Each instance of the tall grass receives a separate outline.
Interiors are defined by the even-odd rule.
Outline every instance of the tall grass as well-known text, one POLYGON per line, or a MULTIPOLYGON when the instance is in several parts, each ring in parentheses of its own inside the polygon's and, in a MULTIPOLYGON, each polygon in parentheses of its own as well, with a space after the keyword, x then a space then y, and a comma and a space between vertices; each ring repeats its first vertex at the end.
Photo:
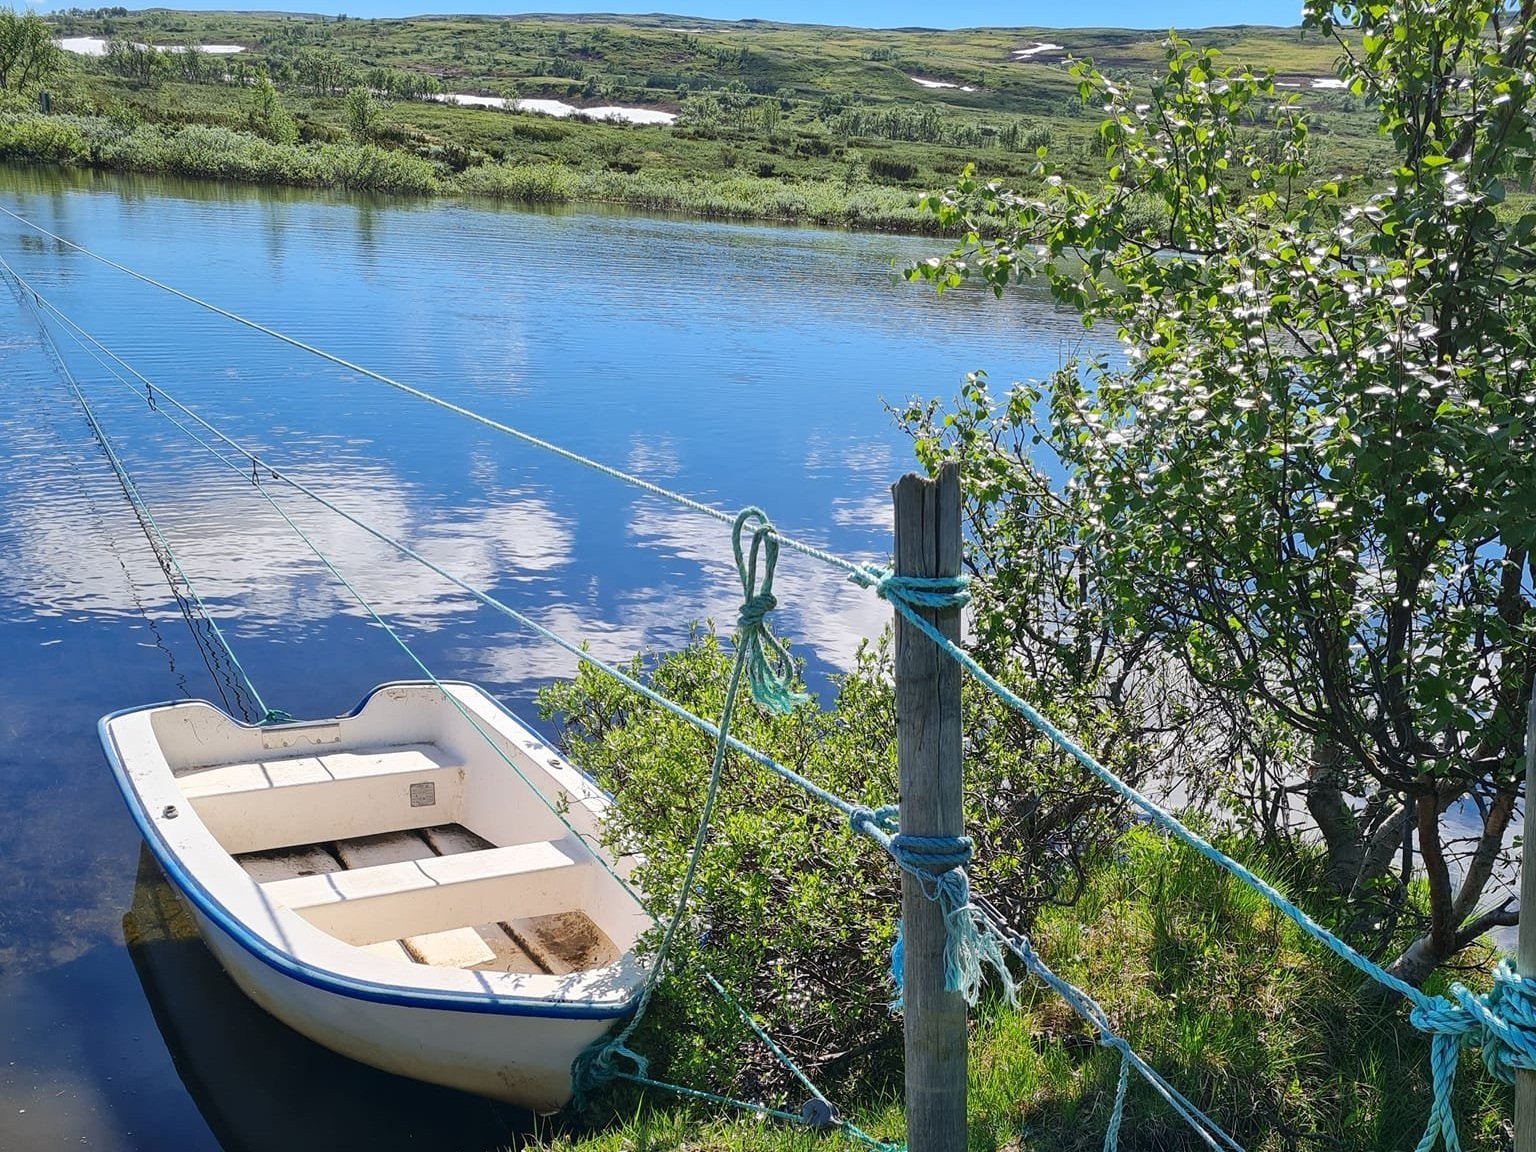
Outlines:
POLYGON ((0 159, 79 165, 108 169, 245 181, 254 183, 432 194, 440 189, 436 167, 410 154, 387 151, 374 146, 337 143, 302 145, 279 144, 229 128, 195 124, 178 127, 155 125, 127 126, 103 117, 57 116, 9 113, 0 115, 0 159))

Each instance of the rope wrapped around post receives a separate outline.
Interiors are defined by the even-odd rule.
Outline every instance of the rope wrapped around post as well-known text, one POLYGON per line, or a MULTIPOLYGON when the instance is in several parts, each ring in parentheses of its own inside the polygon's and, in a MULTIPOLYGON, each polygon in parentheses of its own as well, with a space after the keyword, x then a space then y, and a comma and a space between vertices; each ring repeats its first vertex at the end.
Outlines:
POLYGON ((1432 1037, 1431 1068, 1434 1097, 1429 1124, 1415 1152, 1430 1152, 1441 1142, 1447 1152, 1461 1152, 1461 1145, 1454 1121, 1451 1099, 1462 1046, 1478 1046, 1483 1062, 1490 1074, 1506 1084, 1514 1084, 1516 1069, 1536 1070, 1536 978, 1522 978, 1509 957, 1504 957, 1494 969, 1492 990, 1484 995, 1475 994, 1458 982, 1451 984, 1448 997, 1417 994, 1409 1018, 1413 1026, 1432 1037))
MULTIPOLYGON (((878 809, 859 808, 850 815, 850 827, 880 844, 901 870, 917 879, 925 896, 941 906, 946 927, 945 966, 945 990, 961 994, 968 1004, 975 1005, 988 967, 995 973, 1010 1004, 1016 1000, 1016 986, 996 937, 982 929, 979 909, 972 903, 967 868, 974 850, 970 837, 915 836, 901 833, 895 824, 898 807, 889 806, 878 809)), ((969 602, 968 577, 922 577, 898 576, 888 570, 867 567, 849 577, 894 604, 927 609, 961 608, 969 602)), ((893 950, 892 973, 899 994, 893 1010, 900 1007, 902 937, 900 927, 893 950)))

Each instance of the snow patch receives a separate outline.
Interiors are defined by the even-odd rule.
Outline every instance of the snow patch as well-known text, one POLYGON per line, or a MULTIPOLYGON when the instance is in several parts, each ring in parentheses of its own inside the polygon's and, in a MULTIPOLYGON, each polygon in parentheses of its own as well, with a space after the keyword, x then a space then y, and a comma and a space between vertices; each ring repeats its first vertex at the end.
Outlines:
POLYGON ((614 120, 633 124, 670 125, 676 121, 676 114, 656 109, 616 106, 581 108, 554 99, 524 98, 509 100, 505 98, 448 93, 432 96, 435 101, 469 107, 478 107, 539 113, 560 118, 578 117, 593 120, 614 120))
MULTIPOLYGON (((54 41, 62 50, 78 55, 93 57, 103 57, 107 55, 108 40, 98 37, 68 37, 54 41)), ((240 45, 212 44, 197 46, 197 50, 210 55, 233 55, 245 52, 246 48, 240 45)), ((189 49, 184 45, 168 45, 166 46, 154 46, 157 51, 169 53, 186 53, 189 49)), ((149 45, 134 43, 133 47, 142 49, 150 47, 149 45)))
POLYGON ((101 57, 106 55, 107 43, 105 39, 93 37, 71 37, 54 41, 64 51, 84 56, 101 57))
POLYGON ((953 89, 965 92, 975 92, 975 88, 971 86, 963 86, 956 83, 922 78, 914 76, 907 77, 918 85, 931 89, 953 89))
POLYGON ((1029 48, 1016 50, 1011 53, 1013 59, 1026 59, 1044 53, 1065 51, 1064 47, 1058 44, 1041 41, 1029 48))

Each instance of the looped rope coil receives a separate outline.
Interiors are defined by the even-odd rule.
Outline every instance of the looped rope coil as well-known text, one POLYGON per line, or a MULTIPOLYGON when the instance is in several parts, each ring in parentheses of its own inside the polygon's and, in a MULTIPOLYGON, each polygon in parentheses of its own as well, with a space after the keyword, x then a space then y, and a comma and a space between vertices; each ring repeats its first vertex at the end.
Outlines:
POLYGON ((779 540, 770 521, 760 509, 749 506, 738 515, 733 526, 733 552, 743 591, 743 602, 738 615, 738 646, 745 652, 748 682, 754 699, 762 707, 783 715, 810 698, 793 690, 794 664, 784 644, 772 635, 766 624, 766 615, 778 606, 773 591, 774 573, 779 552, 779 540), (744 552, 742 536, 750 528, 750 548, 744 552), (760 587, 758 580, 759 559, 763 567, 760 587))

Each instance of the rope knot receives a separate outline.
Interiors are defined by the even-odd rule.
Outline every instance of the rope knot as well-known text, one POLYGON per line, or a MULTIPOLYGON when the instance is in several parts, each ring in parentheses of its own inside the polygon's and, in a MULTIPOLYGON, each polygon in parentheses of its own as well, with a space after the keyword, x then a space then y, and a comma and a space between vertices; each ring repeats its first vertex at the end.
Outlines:
POLYGON ((745 633, 749 630, 764 627, 767 614, 775 609, 778 603, 777 598, 771 593, 759 593, 745 599, 738 613, 738 629, 745 633))
POLYGON ((1536 978, 1522 978, 1508 956, 1500 961, 1493 973, 1494 988, 1486 995, 1476 995, 1459 983, 1451 984, 1449 997, 1418 994, 1408 1018, 1415 1028, 1432 1036, 1431 1067, 1434 1096, 1428 1128, 1416 1152, 1430 1152, 1440 1142, 1447 1152, 1461 1152, 1451 1104, 1460 1050, 1463 1046, 1479 1046, 1483 1062, 1491 1075, 1506 1083, 1514 1083, 1516 1069, 1536 1070, 1536 978))
POLYGON ((878 596, 897 606, 912 609, 940 609, 964 607, 970 600, 970 577, 964 574, 951 577, 925 577, 896 575, 892 570, 874 565, 865 565, 850 573, 849 580, 865 588, 872 588, 878 596))
POLYGON ((898 831, 899 805, 887 805, 876 808, 857 806, 849 814, 849 826, 853 831, 883 842, 882 837, 898 831))
POLYGON ((783 715, 810 698, 791 689, 795 668, 787 649, 768 629, 766 617, 778 605, 772 587, 780 543, 772 524, 760 509, 750 507, 738 514, 733 526, 733 552, 743 592, 743 602, 738 615, 738 644, 745 653, 748 682, 754 699, 764 708, 783 715), (744 549, 743 534, 750 531, 750 545, 744 549), (758 571, 760 561, 762 566, 761 582, 758 571))
MULTIPOLYGON (((984 967, 994 970, 1010 1003, 1016 997, 1015 983, 1000 949, 997 934, 988 928, 983 911, 972 900, 966 866, 972 858, 974 846, 969 836, 920 836, 897 832, 884 845, 900 869, 917 880, 925 897, 939 905, 945 924, 945 989, 960 994, 968 1004, 976 1004, 984 978, 984 967)), ((892 973, 901 988, 901 966, 899 952, 893 951, 892 973)), ((859 822, 863 813, 856 812, 851 819, 859 822)))

